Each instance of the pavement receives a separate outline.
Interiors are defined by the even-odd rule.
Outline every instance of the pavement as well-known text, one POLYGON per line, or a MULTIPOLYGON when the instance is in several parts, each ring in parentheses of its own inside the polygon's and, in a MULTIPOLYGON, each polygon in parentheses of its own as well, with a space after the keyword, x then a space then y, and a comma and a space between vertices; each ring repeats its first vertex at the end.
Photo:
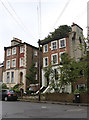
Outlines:
POLYGON ((75 103, 63 102, 50 101, 46 101, 40 100, 41 101, 37 100, 33 100, 22 98, 23 99, 18 99, 19 101, 24 102, 30 102, 39 103, 43 103, 56 104, 64 105, 68 105, 81 106, 89 106, 89 103, 75 103))

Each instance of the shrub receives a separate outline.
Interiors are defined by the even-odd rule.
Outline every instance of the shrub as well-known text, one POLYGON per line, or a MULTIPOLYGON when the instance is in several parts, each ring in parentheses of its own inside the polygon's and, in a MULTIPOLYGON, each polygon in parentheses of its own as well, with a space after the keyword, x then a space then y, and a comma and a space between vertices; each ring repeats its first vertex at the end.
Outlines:
POLYGON ((3 88, 1 89, 8 89, 7 85, 4 83, 3 83, 1 87, 3 88))

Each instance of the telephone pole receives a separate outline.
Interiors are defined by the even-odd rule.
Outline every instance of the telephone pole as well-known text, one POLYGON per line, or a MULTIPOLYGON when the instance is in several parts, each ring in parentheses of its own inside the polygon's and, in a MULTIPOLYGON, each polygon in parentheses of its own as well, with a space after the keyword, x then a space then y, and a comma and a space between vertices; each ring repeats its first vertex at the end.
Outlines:
POLYGON ((41 78, 40 77, 41 77, 40 72, 41 74, 40 64, 41 60, 40 62, 40 38, 38 42, 39 47, 39 102, 40 100, 40 84, 41 80, 40 82, 41 78))

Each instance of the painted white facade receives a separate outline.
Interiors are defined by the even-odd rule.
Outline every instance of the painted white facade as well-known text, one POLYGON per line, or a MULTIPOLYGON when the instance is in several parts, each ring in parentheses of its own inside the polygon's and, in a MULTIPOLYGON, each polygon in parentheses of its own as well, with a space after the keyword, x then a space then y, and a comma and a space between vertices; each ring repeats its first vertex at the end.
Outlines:
POLYGON ((10 87, 15 87, 13 86, 19 83, 20 83, 20 73, 23 73, 22 79, 23 85, 24 83, 23 88, 25 92, 26 88, 26 78, 25 77, 26 73, 26 69, 23 69, 19 70, 21 69, 17 70, 11 70, 11 69, 4 72, 3 73, 3 83, 6 83, 7 85, 7 87, 12 88, 10 87), (13 83, 11 82, 11 72, 14 72, 14 79, 13 83), (9 72, 10 74, 10 78, 8 84, 6 80, 7 80, 7 72, 9 72))
MULTIPOLYGON (((46 89, 45 90, 43 93, 50 92, 52 93, 53 92, 55 91, 53 90, 50 91, 50 86, 48 86, 48 87, 47 86, 47 80, 44 75, 45 73, 45 72, 42 68, 42 87, 46 87, 47 87, 46 89)), ((71 85, 67 85, 63 87, 62 88, 60 91, 60 93, 63 92, 71 93, 71 85)), ((56 69, 59 71, 57 71, 59 75, 60 73, 60 72, 58 69, 59 66, 53 66, 52 68, 53 70, 56 69)), ((51 77, 50 75, 50 80, 51 80, 52 75, 51 77)), ((49 81, 49 84, 50 84, 51 81, 49 81)), ((62 67, 62 66, 61 65, 61 67, 62 67)))

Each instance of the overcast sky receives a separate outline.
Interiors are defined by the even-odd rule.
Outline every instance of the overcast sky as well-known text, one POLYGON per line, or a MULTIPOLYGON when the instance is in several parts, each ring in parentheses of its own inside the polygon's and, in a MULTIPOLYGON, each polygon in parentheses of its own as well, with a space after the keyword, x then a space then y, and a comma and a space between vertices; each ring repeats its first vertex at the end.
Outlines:
POLYGON ((37 42, 39 38, 42 39, 43 39, 50 33, 48 32, 54 31, 54 28, 58 28, 58 26, 62 25, 66 25, 64 24, 71 26, 72 24, 72 22, 74 22, 84 29, 84 35, 86 38, 87 28, 86 30, 87 24, 87 1, 89 0, 0 0, 0 61, 1 63, 4 59, 4 47, 10 46, 11 44, 11 40, 15 37, 20 39, 24 42, 26 42, 37 47, 39 47, 38 46, 37 42))

